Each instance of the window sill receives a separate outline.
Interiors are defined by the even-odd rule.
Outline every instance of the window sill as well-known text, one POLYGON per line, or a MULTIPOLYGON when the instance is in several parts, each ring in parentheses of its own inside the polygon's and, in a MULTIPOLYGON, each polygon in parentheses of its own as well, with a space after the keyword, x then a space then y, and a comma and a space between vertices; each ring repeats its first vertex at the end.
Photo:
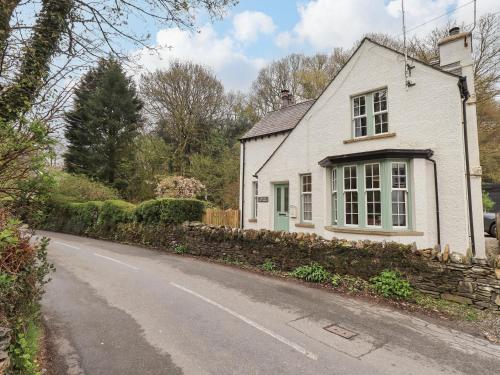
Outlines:
POLYGON ((252 223, 256 223, 257 221, 257 219, 255 218, 252 218, 248 219, 248 222, 252 223))
POLYGON ((344 140, 343 143, 346 144, 354 143, 364 141, 387 138, 394 137, 396 136, 396 133, 383 133, 385 134, 380 134, 355 138, 344 140))
POLYGON ((424 234, 423 232, 408 230, 395 230, 391 231, 383 230, 372 229, 362 228, 342 227, 332 226, 325 226, 325 229, 332 232, 342 233, 363 234, 375 235, 384 236, 423 236, 424 234))
POLYGON ((311 223, 297 223, 296 222, 295 227, 308 228, 315 228, 315 225, 311 223))

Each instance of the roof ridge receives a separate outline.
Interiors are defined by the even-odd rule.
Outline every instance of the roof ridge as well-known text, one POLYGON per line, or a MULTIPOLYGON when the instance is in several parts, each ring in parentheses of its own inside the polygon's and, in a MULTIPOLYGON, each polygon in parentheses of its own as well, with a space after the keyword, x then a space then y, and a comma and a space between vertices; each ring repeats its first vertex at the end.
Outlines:
POLYGON ((317 100, 317 98, 315 99, 310 99, 297 103, 291 104, 281 108, 273 110, 266 112, 266 114, 264 116, 270 113, 282 111, 281 110, 289 109, 288 108, 296 106, 302 104, 317 100))

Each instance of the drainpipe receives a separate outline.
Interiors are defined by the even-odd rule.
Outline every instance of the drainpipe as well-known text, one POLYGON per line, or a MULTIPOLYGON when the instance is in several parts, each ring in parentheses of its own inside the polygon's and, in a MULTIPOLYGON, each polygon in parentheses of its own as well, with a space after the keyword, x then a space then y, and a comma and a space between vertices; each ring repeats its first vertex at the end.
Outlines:
POLYGON ((469 157, 468 140, 467 127, 466 106, 466 102, 470 95, 467 86, 467 81, 466 77, 460 77, 458 84, 462 101, 463 129, 464 142, 465 154, 466 172, 467 192, 468 203, 469 225, 472 253, 473 257, 475 254, 475 241, 473 220, 473 216, 471 196, 470 166, 469 157))
POLYGON ((244 213, 245 201, 244 197, 245 197, 244 193, 245 187, 245 141, 243 140, 241 141, 242 147, 242 175, 241 180, 242 178, 241 185, 241 209, 240 228, 243 229, 244 227, 244 213))
POLYGON ((431 158, 432 155, 425 158, 429 161, 433 163, 434 177, 435 199, 436 214, 437 232, 437 244, 440 249, 441 247, 441 243, 440 222, 440 214, 439 203, 438 186, 437 169, 437 165, 435 160, 431 158))

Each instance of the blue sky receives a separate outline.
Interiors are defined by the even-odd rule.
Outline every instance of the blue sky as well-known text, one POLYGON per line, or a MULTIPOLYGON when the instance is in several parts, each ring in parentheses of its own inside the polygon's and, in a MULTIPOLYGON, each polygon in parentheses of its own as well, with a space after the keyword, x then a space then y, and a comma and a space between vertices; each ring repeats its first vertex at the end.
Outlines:
MULTIPOLYGON (((194 33, 174 27, 160 27, 150 24, 146 25, 134 22, 133 25, 151 33, 150 45, 158 47, 156 54, 143 50, 132 50, 131 53, 136 56, 145 71, 152 71, 159 68, 166 68, 172 59, 191 60, 209 67, 221 80, 228 90, 236 90, 247 91, 255 78, 259 69, 266 64, 287 54, 295 52, 309 54, 320 52, 327 53, 336 47, 349 48, 367 32, 381 32, 396 36, 401 35, 401 0, 241 0, 237 6, 230 9, 224 19, 211 23, 204 14, 198 14, 196 20, 198 32, 194 33)), ((468 24, 473 22, 473 5, 471 0, 405 0, 407 28, 412 30, 409 35, 424 35, 434 28, 445 24, 449 19, 468 24)), ((500 0, 477 0, 478 15, 500 11, 500 0)))

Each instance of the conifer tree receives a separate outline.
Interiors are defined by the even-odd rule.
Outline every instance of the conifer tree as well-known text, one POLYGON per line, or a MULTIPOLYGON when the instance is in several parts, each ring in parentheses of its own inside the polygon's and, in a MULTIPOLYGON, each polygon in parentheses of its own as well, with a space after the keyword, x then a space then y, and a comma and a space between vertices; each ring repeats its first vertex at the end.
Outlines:
POLYGON ((91 70, 83 76, 75 92, 75 98, 72 110, 65 114, 65 136, 68 143, 66 153, 64 154, 65 168, 68 172, 87 175, 114 186, 122 191, 127 185, 128 174, 127 165, 132 154, 133 140, 138 135, 141 124, 140 112, 142 104, 138 97, 135 85, 131 79, 126 76, 122 67, 119 62, 113 59, 102 59, 96 68, 91 70))

